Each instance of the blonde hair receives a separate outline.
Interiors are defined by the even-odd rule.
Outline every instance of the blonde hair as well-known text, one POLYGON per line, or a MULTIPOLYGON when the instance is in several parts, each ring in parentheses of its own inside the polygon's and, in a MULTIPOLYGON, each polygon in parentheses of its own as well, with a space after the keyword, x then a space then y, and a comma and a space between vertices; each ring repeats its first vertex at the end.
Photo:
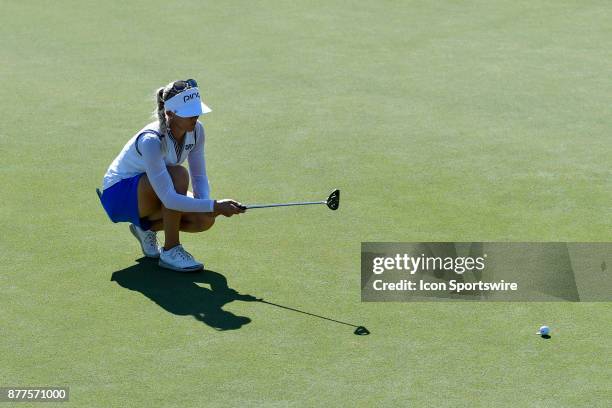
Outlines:
POLYGON ((165 134, 168 129, 168 124, 166 118, 164 102, 179 93, 174 90, 174 84, 178 81, 173 81, 165 86, 158 89, 155 94, 156 106, 155 110, 153 112, 153 118, 157 119, 159 123, 159 129, 161 134, 165 134))

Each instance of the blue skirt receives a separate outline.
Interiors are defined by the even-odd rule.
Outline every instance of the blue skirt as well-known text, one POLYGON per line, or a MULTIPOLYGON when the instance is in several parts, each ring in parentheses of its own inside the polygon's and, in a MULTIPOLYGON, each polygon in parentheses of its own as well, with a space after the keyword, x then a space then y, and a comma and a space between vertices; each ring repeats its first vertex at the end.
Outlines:
POLYGON ((133 177, 122 180, 104 190, 100 196, 100 200, 102 205, 109 217, 114 223, 121 222, 129 222, 138 226, 144 230, 149 230, 152 224, 145 218, 139 218, 138 201, 138 183, 141 176, 146 173, 142 173, 133 177))

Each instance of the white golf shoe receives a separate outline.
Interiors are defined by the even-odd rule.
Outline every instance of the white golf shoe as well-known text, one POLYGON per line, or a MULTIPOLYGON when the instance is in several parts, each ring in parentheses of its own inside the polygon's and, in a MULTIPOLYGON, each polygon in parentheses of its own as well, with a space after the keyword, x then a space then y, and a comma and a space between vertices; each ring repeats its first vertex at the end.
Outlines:
POLYGON ((160 253, 157 241, 156 232, 152 231, 144 231, 139 227, 133 224, 130 224, 129 228, 131 232, 136 238, 139 242, 143 253, 146 257, 155 258, 160 258, 160 253))
POLYGON ((192 255, 188 252, 180 244, 166 251, 162 246, 160 249, 160 253, 159 266, 165 268, 181 272, 188 272, 197 271, 203 269, 203 264, 195 260, 192 255))

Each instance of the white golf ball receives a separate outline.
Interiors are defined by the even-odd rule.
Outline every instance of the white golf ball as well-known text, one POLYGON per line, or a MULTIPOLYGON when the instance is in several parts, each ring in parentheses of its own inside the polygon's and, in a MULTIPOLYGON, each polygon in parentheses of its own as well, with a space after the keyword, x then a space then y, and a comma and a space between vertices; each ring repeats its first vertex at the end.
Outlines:
POLYGON ((543 335, 549 335, 550 331, 550 328, 547 326, 541 326, 539 330, 538 334, 543 335))

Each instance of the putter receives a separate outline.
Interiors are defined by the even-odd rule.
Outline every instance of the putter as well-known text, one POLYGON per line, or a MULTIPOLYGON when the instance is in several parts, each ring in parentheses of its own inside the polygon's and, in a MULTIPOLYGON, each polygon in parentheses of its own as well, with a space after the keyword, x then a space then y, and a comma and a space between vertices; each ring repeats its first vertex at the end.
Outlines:
POLYGON ((340 189, 336 189, 328 196, 327 200, 321 201, 300 202, 286 203, 264 204, 246 205, 245 208, 248 209, 262 208, 281 207, 291 206, 308 205, 312 205, 325 204, 329 209, 333 210, 337 210, 339 208, 340 194, 340 189))

